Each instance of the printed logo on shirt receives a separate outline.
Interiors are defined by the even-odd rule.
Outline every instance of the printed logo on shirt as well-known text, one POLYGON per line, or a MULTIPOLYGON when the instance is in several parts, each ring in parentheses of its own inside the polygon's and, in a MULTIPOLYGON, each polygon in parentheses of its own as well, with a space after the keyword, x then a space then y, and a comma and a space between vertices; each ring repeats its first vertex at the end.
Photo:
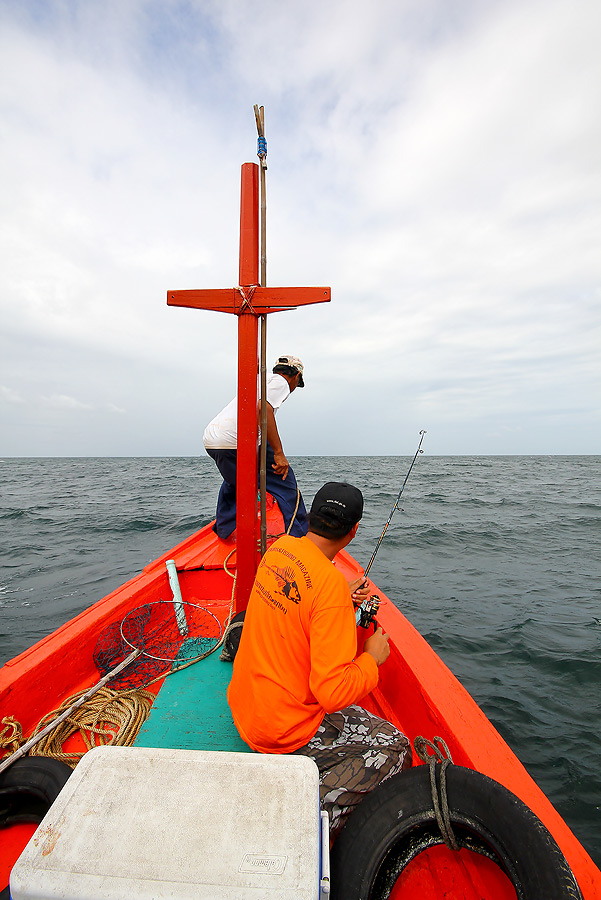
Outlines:
POLYGON ((276 576, 276 581, 282 593, 289 600, 296 604, 300 603, 301 597, 297 582, 293 579, 295 574, 293 570, 289 568, 283 569, 278 569, 266 563, 266 567, 276 576))
POLYGON ((303 563, 292 553, 286 548, 275 545, 271 548, 270 552, 273 553, 277 552, 285 556, 292 561, 294 567, 298 570, 304 581, 307 589, 311 589, 312 585, 311 578, 307 569, 303 563))
POLYGON ((271 594, 258 579, 255 582, 254 589, 257 590, 264 602, 273 610, 277 609, 285 615, 287 615, 288 610, 281 602, 274 598, 271 594))

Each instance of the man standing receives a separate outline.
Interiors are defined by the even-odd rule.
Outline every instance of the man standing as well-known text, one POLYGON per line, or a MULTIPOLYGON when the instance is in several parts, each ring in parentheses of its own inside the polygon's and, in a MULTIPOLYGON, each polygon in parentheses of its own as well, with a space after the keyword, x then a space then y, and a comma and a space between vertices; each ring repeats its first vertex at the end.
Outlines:
MULTIPOLYGON (((304 367, 300 359, 291 355, 279 356, 272 372, 267 379, 267 444, 266 489, 277 501, 283 516, 286 530, 298 537, 305 535, 308 527, 306 510, 292 469, 284 453, 275 418, 276 411, 297 387, 304 388, 303 371, 304 367)), ((206 427, 203 437, 205 449, 215 462, 224 480, 218 496, 215 530, 218 536, 223 539, 230 537, 236 526, 237 421, 237 398, 234 398, 206 427)))
POLYGON ((236 727, 247 744, 256 751, 268 753, 296 753, 313 757, 320 770, 320 804, 329 812, 331 830, 334 835, 365 793, 412 763, 409 740, 391 724, 356 705, 378 683, 378 668, 389 656, 388 636, 380 628, 364 642, 364 651, 357 656, 357 628, 349 584, 333 564, 334 556, 354 538, 364 508, 361 491, 346 483, 329 482, 317 492, 310 511, 308 534, 300 539, 284 536, 274 543, 262 558, 250 597, 228 692, 228 700, 236 727))

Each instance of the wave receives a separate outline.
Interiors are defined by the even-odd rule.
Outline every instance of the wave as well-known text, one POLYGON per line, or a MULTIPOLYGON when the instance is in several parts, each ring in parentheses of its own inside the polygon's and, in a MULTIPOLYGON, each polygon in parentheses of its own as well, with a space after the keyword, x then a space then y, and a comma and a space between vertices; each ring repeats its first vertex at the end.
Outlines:
MULTIPOLYGON (((382 545, 371 574, 382 591, 404 612, 471 693, 600 862, 601 839, 600 799, 597 774, 601 764, 601 749, 595 724, 601 714, 601 646, 601 477, 598 457, 428 457, 426 453, 416 464, 382 545)), ((213 518, 220 479, 209 457, 176 459, 18 460, 1 462, 6 501, 0 508, 0 590, 1 618, 0 663, 6 660, 102 597, 213 518)), ((366 513, 349 552, 366 566, 413 458, 404 457, 295 457, 294 469, 306 500, 326 480, 345 478, 363 489, 366 513)))

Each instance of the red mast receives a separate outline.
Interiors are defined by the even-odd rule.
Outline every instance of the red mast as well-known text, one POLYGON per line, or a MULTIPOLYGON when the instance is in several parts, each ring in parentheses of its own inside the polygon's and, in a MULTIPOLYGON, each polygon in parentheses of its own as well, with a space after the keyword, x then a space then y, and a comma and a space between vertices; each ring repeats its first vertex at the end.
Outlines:
POLYGON ((238 389, 237 464, 238 468, 237 489, 237 567, 236 612, 246 607, 258 563, 257 495, 258 475, 258 393, 257 389, 258 367, 258 319, 263 314, 330 300, 330 287, 286 288, 260 287, 259 282, 259 166, 254 163, 244 163, 241 170, 239 285, 231 289, 167 291, 167 305, 206 309, 238 315, 238 389))

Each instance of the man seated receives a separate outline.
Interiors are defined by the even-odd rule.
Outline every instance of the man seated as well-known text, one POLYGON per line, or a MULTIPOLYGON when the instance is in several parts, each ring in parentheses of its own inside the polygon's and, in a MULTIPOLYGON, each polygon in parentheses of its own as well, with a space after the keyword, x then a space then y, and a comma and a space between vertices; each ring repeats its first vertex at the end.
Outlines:
POLYGON ((310 511, 308 535, 298 538, 283 536, 263 555, 250 597, 227 696, 239 735, 253 750, 266 753, 295 753, 313 757, 320 771, 320 796, 322 808, 328 811, 332 835, 337 832, 348 815, 367 792, 411 763, 411 747, 406 737, 390 723, 355 705, 378 684, 378 668, 389 656, 388 636, 380 628, 365 641, 363 652, 357 656, 357 629, 351 591, 343 575, 333 564, 334 556, 354 538, 363 512, 363 496, 357 488, 345 483, 329 482, 317 492, 310 511))

